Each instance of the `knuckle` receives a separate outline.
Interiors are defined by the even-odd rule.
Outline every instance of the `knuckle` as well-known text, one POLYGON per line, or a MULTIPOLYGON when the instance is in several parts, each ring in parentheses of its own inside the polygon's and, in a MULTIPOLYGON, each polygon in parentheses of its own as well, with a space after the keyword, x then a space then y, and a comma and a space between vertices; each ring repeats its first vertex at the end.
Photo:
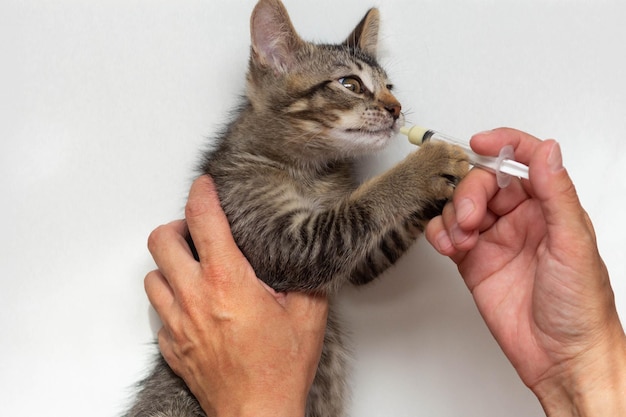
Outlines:
POLYGON ((160 280, 159 274, 161 273, 157 270, 153 270, 149 272, 148 272, 144 278, 144 288, 146 292, 150 292, 152 289, 154 284, 160 280))
POLYGON ((160 225, 151 232, 148 237, 147 244, 148 249, 152 253, 160 245, 164 238, 167 233, 167 229, 166 225, 160 225))
POLYGON ((229 266, 220 262, 216 262, 207 265, 203 265, 203 274, 206 278, 207 285, 210 285, 213 291, 221 290, 225 290, 231 287, 234 281, 235 283, 239 277, 234 275, 229 266))
POLYGON ((185 218, 192 218, 197 217, 208 211, 207 205, 205 201, 200 199, 188 199, 188 200, 185 206, 185 218))
POLYGON ((151 282, 154 278, 153 279, 153 275, 155 271, 154 270, 147 273, 144 278, 144 287, 146 290, 150 286, 151 282))

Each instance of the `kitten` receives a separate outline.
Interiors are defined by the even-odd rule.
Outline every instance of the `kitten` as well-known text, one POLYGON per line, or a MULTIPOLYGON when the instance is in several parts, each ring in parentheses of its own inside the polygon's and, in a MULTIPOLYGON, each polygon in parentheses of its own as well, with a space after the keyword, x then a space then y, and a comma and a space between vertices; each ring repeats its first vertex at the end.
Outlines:
MULTIPOLYGON (((260 0, 251 16, 251 48, 246 95, 236 118, 221 136, 214 149, 206 154, 200 170, 213 178, 236 241, 260 278, 278 291, 303 291, 333 294, 346 282, 361 285, 372 280, 390 266, 404 253, 431 218, 439 213, 468 168, 465 156, 458 148, 440 144, 426 144, 388 171, 360 185, 353 180, 353 162, 355 157, 381 149, 395 136, 402 122, 401 105, 393 95, 387 76, 376 60, 379 20, 378 10, 371 9, 341 45, 318 45, 303 41, 297 34, 280 0, 260 0)), ((347 355, 337 321, 331 307, 321 362, 307 402, 307 417, 339 417, 345 414, 345 363, 347 355)), ((142 389, 128 416, 205 416, 197 402, 160 357, 157 367, 141 385, 142 389)))

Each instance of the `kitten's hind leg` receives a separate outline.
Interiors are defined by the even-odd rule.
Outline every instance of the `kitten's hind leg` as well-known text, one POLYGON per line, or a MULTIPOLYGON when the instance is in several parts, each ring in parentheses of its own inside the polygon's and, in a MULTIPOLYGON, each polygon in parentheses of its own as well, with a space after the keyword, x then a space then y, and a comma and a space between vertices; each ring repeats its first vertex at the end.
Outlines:
POLYGON ((307 399, 306 417, 341 417, 345 416, 348 389, 346 383, 349 352, 345 346, 343 336, 331 304, 331 308, 329 312, 323 348, 316 375, 307 399))

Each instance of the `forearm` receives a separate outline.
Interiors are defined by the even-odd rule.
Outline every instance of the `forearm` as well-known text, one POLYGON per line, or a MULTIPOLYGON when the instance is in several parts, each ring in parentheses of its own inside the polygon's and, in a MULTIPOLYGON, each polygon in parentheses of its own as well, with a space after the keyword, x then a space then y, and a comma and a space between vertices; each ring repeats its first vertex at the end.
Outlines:
POLYGON ((559 376, 545 380, 532 388, 539 399, 545 412, 548 417, 587 417, 626 416, 626 339, 623 334, 613 343, 607 343, 604 348, 594 353, 582 363, 577 363, 566 367, 559 376))

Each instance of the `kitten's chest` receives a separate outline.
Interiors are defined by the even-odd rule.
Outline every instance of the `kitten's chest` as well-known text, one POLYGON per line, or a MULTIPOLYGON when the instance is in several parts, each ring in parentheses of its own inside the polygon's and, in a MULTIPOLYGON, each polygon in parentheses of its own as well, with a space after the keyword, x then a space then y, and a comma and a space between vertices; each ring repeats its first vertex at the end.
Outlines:
POLYGON ((315 205, 322 206, 334 205, 339 201, 349 197, 352 192, 356 189, 357 185, 351 171, 347 169, 341 169, 317 177, 312 180, 300 182, 300 188, 302 193, 307 196, 315 205))

